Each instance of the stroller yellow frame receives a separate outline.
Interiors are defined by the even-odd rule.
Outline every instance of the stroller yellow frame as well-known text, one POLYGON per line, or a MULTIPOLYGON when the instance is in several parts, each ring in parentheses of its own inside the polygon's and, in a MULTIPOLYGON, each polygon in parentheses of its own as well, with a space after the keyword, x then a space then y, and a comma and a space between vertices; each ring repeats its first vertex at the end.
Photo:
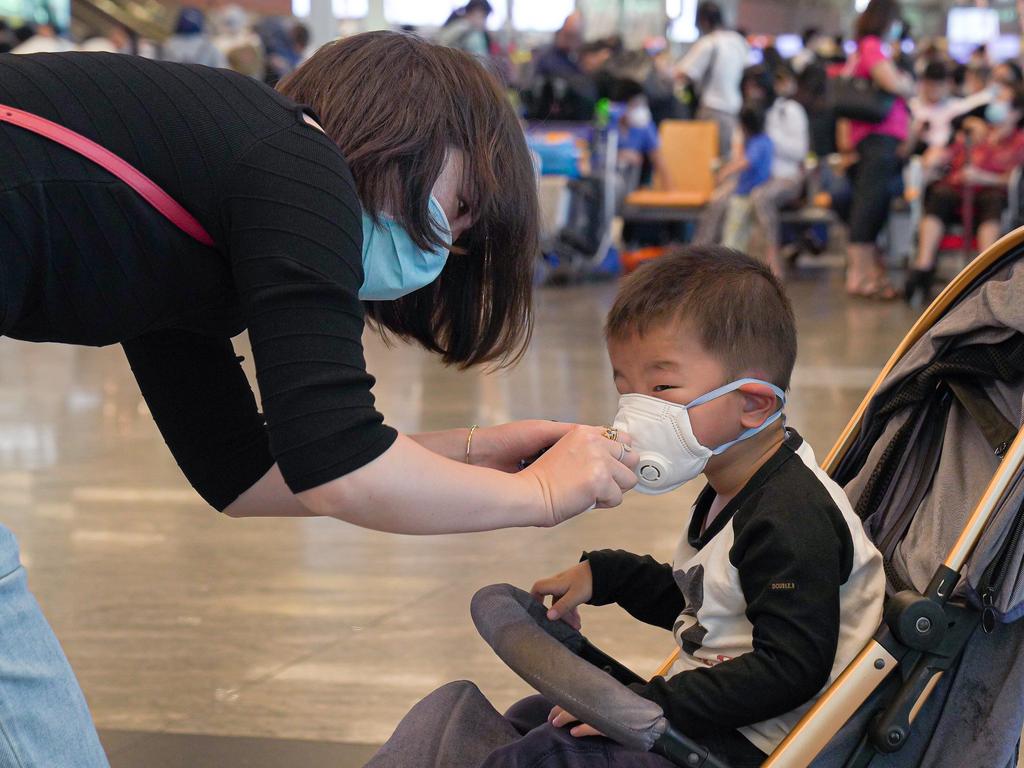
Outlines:
MULTIPOLYGON (((900 660, 875 636, 825 692, 763 764, 763 768, 803 768, 809 765, 868 698, 895 669, 900 660)), ((822 465, 824 470, 832 475, 859 435, 863 418, 868 406, 889 374, 916 342, 942 318, 967 287, 1024 242, 1024 227, 1004 237, 970 263, 945 289, 921 316, 888 360, 822 465)), ((927 603, 942 605, 948 597, 992 516, 1024 463, 1024 433, 1023 429, 1012 442, 998 468, 931 584, 917 604, 905 606, 911 611, 931 608, 927 603)), ((942 671, 929 671, 918 683, 917 695, 907 704, 908 724, 912 722, 941 678, 942 671)), ((678 648, 659 668, 656 675, 666 675, 679 656, 678 648)), ((895 748, 906 734, 894 733, 889 736, 895 748)), ((924 613, 919 618, 930 619, 924 613)))

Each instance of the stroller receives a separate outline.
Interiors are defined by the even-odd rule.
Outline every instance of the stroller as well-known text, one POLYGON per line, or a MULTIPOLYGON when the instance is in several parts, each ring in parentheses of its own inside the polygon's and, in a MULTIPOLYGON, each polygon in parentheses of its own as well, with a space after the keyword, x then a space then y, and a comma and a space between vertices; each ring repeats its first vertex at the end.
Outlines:
MULTIPOLYGON (((1003 238, 969 265, 929 307, 891 357, 822 466, 842 485, 884 559, 887 587, 884 620, 877 633, 766 760, 764 768, 900 766, 1015 766, 1024 713, 1024 610, 1024 433, 1020 433, 1024 400, 1024 234, 1024 227, 1003 238)), ((676 766, 728 768, 726 763, 670 725, 660 707, 626 687, 643 679, 598 649, 567 624, 547 621, 544 607, 511 585, 492 585, 476 593, 471 616, 483 638, 510 668, 547 698, 628 748, 657 753, 676 766)), ((490 752, 516 737, 474 686, 464 683, 444 687, 417 705, 399 728, 413 727, 422 738, 413 756, 383 749, 367 767, 479 766, 490 752)), ((676 659, 673 655, 658 672, 663 675, 676 659)))

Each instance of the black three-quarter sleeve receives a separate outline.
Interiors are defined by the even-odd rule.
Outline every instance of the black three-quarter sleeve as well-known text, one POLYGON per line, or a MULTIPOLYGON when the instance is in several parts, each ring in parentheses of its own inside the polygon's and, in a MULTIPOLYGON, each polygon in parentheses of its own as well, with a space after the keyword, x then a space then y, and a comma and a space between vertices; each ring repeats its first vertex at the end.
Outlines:
POLYGON ((641 695, 661 705, 671 723, 688 735, 697 736, 710 730, 748 725, 784 714, 812 698, 828 680, 838 644, 840 600, 839 592, 843 579, 844 556, 850 553, 830 520, 830 511, 813 505, 802 505, 786 509, 757 510, 751 515, 742 510, 733 521, 736 536, 729 559, 737 569, 747 607, 746 614, 753 627, 753 651, 714 666, 684 671, 667 680, 658 676, 645 686, 630 686, 641 695))
POLYGON ((166 330, 149 333, 123 344, 128 360, 152 415, 178 464, 191 484, 210 505, 221 511, 258 480, 273 464, 265 428, 248 381, 228 339, 216 339, 185 331, 166 330))
POLYGON ((639 621, 667 629, 672 629, 674 622, 685 606, 684 597, 673 577, 671 565, 660 563, 650 556, 641 556, 621 550, 601 550, 584 553, 582 559, 590 562, 593 584, 593 594, 590 604, 599 606, 616 603, 639 621))
POLYGON ((260 393, 268 428, 271 452, 292 492, 307 490, 356 470, 379 456, 392 445, 398 433, 383 424, 371 391, 375 379, 366 372, 362 343, 364 312, 357 293, 362 281, 361 250, 361 212, 354 181, 337 147, 316 129, 299 122, 254 145, 238 162, 224 193, 231 265, 251 341, 260 393))

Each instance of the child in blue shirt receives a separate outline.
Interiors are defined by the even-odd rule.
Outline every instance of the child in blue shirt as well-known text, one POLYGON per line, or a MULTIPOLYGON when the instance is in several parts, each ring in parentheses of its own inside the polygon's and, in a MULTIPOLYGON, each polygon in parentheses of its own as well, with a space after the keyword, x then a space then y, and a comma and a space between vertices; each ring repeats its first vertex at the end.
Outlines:
POLYGON ((625 193, 638 184, 646 184, 656 178, 663 188, 671 188, 664 163, 659 151, 660 145, 657 126, 654 122, 646 97, 637 85, 637 91, 626 100, 625 109, 619 122, 618 149, 618 162, 619 168, 629 182, 625 193))
POLYGON ((744 137, 743 154, 722 168, 720 175, 722 180, 738 174, 735 194, 730 198, 723 228, 723 245, 742 251, 748 250, 753 212, 750 195, 757 188, 770 180, 774 154, 773 142, 765 132, 765 112, 759 104, 748 104, 740 111, 739 120, 744 137))

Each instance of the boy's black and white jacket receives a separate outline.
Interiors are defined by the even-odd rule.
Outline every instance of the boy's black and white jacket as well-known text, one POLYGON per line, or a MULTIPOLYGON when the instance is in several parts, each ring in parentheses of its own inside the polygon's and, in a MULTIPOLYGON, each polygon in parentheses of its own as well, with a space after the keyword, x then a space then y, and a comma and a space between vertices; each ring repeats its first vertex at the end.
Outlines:
POLYGON ((884 584, 881 555, 868 539, 843 490, 820 469, 809 445, 790 429, 783 445, 702 533, 703 524, 716 493, 707 486, 695 502, 687 531, 680 541, 672 566, 623 551, 602 550, 584 554, 593 571, 593 605, 618 604, 640 621, 672 630, 682 650, 669 678, 658 677, 644 686, 633 686, 638 693, 660 704, 674 727, 695 738, 709 732, 738 728, 758 749, 770 754, 824 689, 860 651, 881 622, 884 584))

